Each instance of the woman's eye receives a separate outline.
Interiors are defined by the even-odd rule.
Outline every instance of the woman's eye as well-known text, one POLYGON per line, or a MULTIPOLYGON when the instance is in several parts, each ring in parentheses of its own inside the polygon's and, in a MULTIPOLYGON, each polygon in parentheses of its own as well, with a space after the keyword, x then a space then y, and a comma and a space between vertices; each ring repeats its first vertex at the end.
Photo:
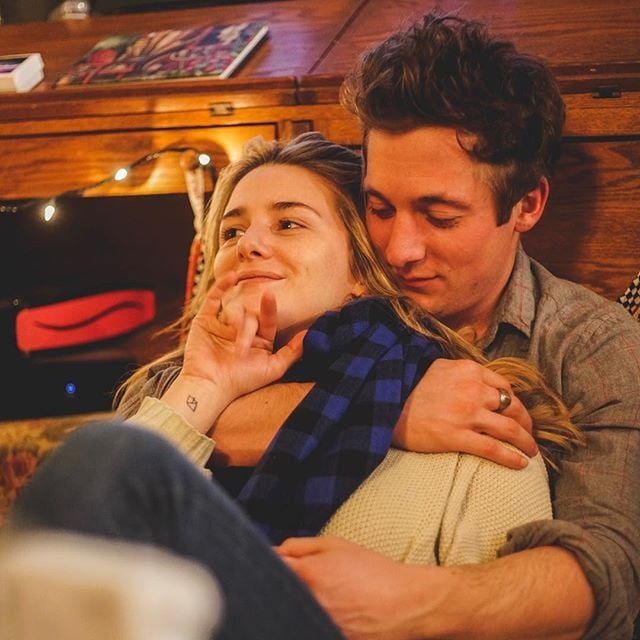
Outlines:
POLYGON ((241 229, 235 228, 228 228, 221 231, 221 239, 224 241, 232 240, 238 237, 243 233, 241 229))

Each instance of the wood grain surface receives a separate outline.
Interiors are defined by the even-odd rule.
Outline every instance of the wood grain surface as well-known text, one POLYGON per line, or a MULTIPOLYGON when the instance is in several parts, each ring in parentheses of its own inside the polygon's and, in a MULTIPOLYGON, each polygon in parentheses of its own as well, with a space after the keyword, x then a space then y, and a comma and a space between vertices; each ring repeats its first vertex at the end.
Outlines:
POLYGON ((433 8, 449 13, 479 20, 487 24, 493 33, 514 41, 520 49, 537 54, 554 67, 587 66, 591 68, 625 62, 636 63, 640 61, 640 5, 638 0, 532 0, 439 0, 435 2, 422 0, 369 0, 361 9, 357 17, 344 32, 340 40, 313 70, 317 74, 343 74, 349 70, 357 56, 365 49, 433 8))
MULTIPOLYGON (((95 17, 84 20, 71 20, 52 23, 32 23, 25 25, 0 25, 0 55, 32 51, 41 51, 45 64, 46 83, 36 88, 36 92, 48 92, 53 81, 102 38, 119 33, 134 33, 175 28, 185 28, 210 23, 226 24, 250 20, 263 21, 269 23, 270 33, 268 40, 259 46, 235 76, 241 78, 272 78, 299 75, 308 71, 334 40, 343 24, 348 21, 362 0, 332 0, 328 2, 317 2, 313 0, 284 0, 279 2, 255 3, 201 8, 95 17)), ((64 91, 81 91, 82 89, 64 87, 64 91)), ((190 82, 212 82, 204 79, 190 82)))

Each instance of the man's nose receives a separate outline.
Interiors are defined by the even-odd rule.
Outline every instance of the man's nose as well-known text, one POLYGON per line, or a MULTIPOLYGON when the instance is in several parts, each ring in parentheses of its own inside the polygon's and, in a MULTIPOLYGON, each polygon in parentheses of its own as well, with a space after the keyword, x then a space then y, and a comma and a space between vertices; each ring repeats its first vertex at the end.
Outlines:
POLYGON ((239 258, 249 259, 259 257, 268 257, 272 254, 271 244, 269 238, 269 230, 260 225, 250 225, 240 237, 236 245, 239 258))
POLYGON ((384 251, 384 256, 388 264, 397 269, 403 268, 413 263, 421 261, 426 256, 425 235, 425 230, 413 214, 409 213, 397 212, 391 222, 389 233, 384 251))

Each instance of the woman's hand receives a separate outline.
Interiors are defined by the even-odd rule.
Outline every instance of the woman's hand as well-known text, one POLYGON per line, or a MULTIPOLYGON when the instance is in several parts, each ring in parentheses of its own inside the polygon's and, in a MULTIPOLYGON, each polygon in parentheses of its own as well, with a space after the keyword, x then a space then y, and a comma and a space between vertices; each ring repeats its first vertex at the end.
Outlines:
POLYGON ((267 385, 281 378, 287 370, 302 354, 303 333, 298 334, 287 344, 274 353, 273 348, 277 326, 277 309, 275 297, 269 292, 264 292, 257 315, 243 308, 235 310, 232 316, 220 314, 223 295, 237 283, 237 274, 230 272, 216 282, 209 292, 202 307, 192 322, 185 346, 184 362, 181 372, 162 399, 187 420, 198 431, 206 433, 227 405, 238 397, 267 385))

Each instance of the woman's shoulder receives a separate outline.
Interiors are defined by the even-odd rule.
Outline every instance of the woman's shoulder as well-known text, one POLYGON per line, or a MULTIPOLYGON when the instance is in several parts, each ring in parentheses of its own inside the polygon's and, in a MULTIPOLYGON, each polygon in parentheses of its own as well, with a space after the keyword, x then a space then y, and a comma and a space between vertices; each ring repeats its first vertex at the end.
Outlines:
POLYGON ((529 522, 553 518, 548 477, 545 465, 540 454, 530 459, 528 465, 522 469, 516 470, 505 467, 491 461, 467 454, 460 454, 455 477, 442 524, 438 557, 441 564, 453 564, 485 562, 495 558, 499 548, 505 544, 508 531, 529 522))

